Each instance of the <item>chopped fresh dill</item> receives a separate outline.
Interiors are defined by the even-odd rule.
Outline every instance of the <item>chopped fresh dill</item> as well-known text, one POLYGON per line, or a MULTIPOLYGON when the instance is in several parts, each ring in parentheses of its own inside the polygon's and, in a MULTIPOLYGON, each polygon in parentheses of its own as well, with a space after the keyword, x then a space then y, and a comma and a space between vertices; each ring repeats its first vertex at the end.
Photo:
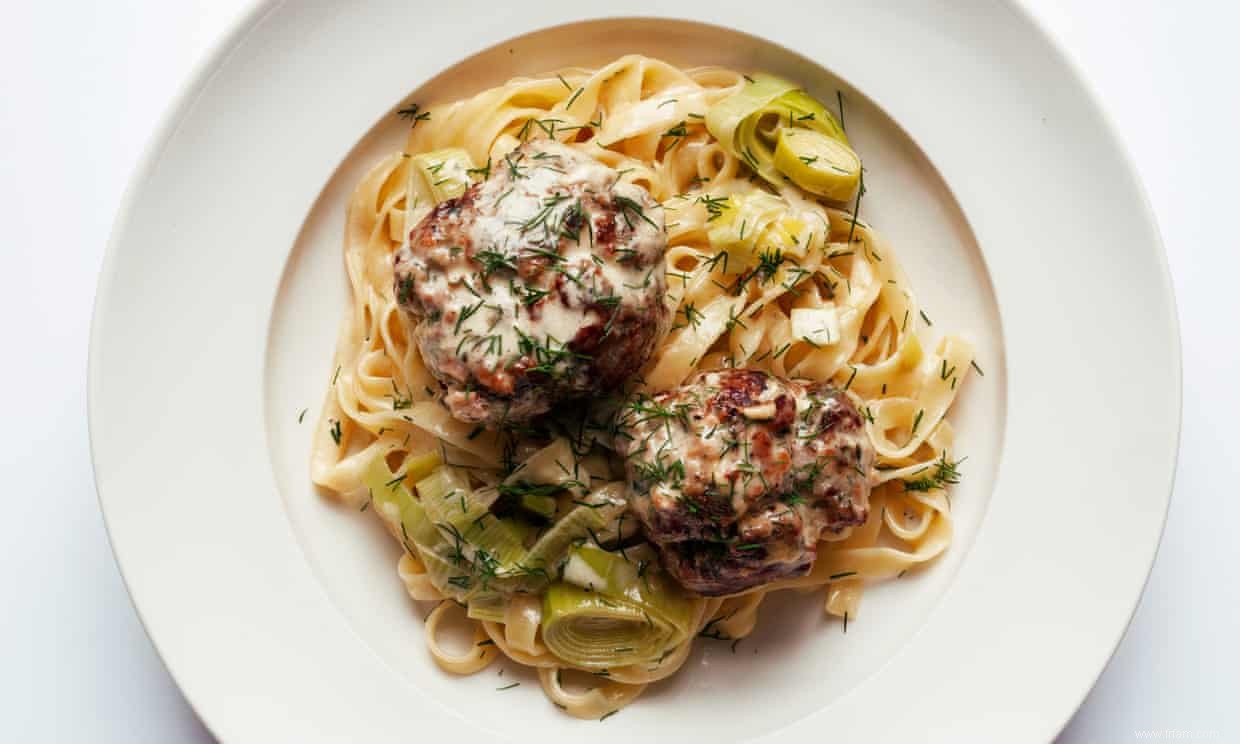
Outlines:
POLYGON ((940 489, 945 489, 946 486, 959 484, 961 477, 959 466, 966 458, 955 461, 950 461, 944 452, 933 465, 929 473, 919 478, 904 480, 904 491, 925 492, 940 489))
POLYGON ((411 128, 416 127, 419 122, 425 121, 429 121, 431 117, 431 111, 421 111, 418 103, 410 102, 396 112, 399 117, 411 121, 411 128))
POLYGON ((482 181, 489 178, 491 174, 492 159, 488 157, 486 164, 481 167, 467 169, 466 174, 471 176, 478 175, 482 181))

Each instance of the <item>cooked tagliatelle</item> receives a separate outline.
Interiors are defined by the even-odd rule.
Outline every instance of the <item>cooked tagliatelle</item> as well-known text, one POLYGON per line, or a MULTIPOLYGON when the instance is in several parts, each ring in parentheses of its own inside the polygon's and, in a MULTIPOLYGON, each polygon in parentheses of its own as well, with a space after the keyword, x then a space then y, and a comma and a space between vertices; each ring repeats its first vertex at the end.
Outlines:
MULTIPOLYGON (((343 257, 353 295, 341 331, 310 463, 313 481, 345 503, 376 513, 404 549, 396 569, 411 598, 438 603, 424 620, 433 660, 450 673, 476 673, 502 655, 537 670, 545 694, 571 716, 606 717, 641 694, 645 686, 677 672, 698 637, 740 639, 754 629, 764 594, 784 588, 822 588, 826 613, 855 618, 865 584, 901 575, 933 559, 949 545, 953 534, 947 488, 959 481, 948 412, 973 363, 973 346, 949 334, 931 345, 909 282, 892 247, 858 213, 865 189, 859 158, 838 118, 794 83, 717 68, 684 69, 632 54, 598 69, 572 68, 516 80, 458 101, 423 108, 411 104, 398 112, 412 127, 405 148, 384 158, 361 180, 349 201, 343 257), (783 399, 748 404, 745 421, 777 426, 785 408, 787 441, 808 441, 792 424, 824 431, 849 410, 859 416, 854 461, 844 439, 816 439, 805 483, 851 477, 849 492, 831 491, 853 520, 794 534, 812 536, 766 579, 748 573, 742 583, 701 556, 683 554, 697 544, 721 544, 733 571, 746 571, 746 551, 761 560, 770 546, 697 529, 680 557, 717 573, 691 584, 718 596, 702 596, 684 588, 665 567, 665 545, 654 544, 649 521, 660 506, 686 499, 686 454, 666 451, 690 432, 700 372, 735 368, 767 372, 751 379, 796 380, 794 404, 783 399), (588 356, 568 342, 577 318, 545 298, 551 291, 587 293, 577 260, 602 280, 633 289, 623 302, 615 295, 583 294, 604 338, 631 296, 635 313, 626 335, 651 339, 621 353, 623 386, 594 385, 588 356), (509 220, 479 216, 460 246, 430 219, 457 220, 471 199, 495 210, 507 198, 531 211, 509 220), (411 232, 444 251, 445 261, 470 258, 457 273, 429 274, 410 249, 411 232), (665 428, 627 478, 621 437, 665 428), (460 652, 439 643, 444 622, 470 622, 475 644, 460 652), (548 285, 526 282, 526 266, 508 248, 538 260, 548 285), (537 316, 567 328, 541 337, 519 319, 537 316), (632 238, 604 257, 604 223, 632 238), (579 670, 593 676, 584 692, 564 685, 564 671, 579 670), (531 378, 560 385, 545 397, 525 396, 531 378), (479 248, 481 229, 498 248, 479 248), (833 471, 812 458, 836 457, 833 471)), ((748 441, 723 444, 724 477, 760 499, 768 486, 748 441)), ((799 520, 809 514, 794 478, 777 517, 799 520)), ((715 428, 691 429, 701 441, 709 440, 715 428)))

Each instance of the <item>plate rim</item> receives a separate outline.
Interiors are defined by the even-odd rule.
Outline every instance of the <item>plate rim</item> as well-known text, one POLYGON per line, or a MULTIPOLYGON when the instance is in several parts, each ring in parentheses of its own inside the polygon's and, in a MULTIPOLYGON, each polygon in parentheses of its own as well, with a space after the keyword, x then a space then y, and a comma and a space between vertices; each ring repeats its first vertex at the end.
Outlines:
MULTIPOLYGON (((97 409, 100 393, 99 358, 105 332, 101 310, 113 298, 117 256, 137 203, 161 158, 200 95, 231 54, 268 15, 280 9, 284 0, 251 0, 197 61, 163 110, 128 180, 106 243, 91 315, 87 372, 87 408, 91 466, 99 505, 115 563, 145 632, 174 681, 201 721, 218 739, 222 730, 206 711, 207 704, 192 695, 183 678, 188 672, 169 663, 161 641, 157 638, 118 551, 98 464, 103 422, 97 409)), ((1154 244, 1160 282, 1168 303, 1171 350, 1165 356, 1174 357, 1173 390, 1175 425, 1170 441, 1170 471, 1163 492, 1157 539, 1143 569, 1142 589, 1129 598, 1125 621, 1111 639, 1104 663, 1098 666, 1080 697, 1054 728, 1057 733, 1067 725, 1111 661, 1131 626, 1132 619, 1145 591, 1164 536, 1179 465, 1183 425, 1183 360, 1181 323, 1163 235, 1145 184, 1112 115, 1085 74, 1081 64, 1022 0, 1002 0, 1001 5, 1014 12, 1041 40, 1056 53, 1084 97, 1091 115, 1102 125, 1103 133, 1122 161, 1123 172, 1141 202, 1140 219, 1154 244)))
POLYGON ((1085 97, 1093 115, 1101 122, 1106 136, 1113 144, 1123 164, 1123 168, 1141 202, 1141 213, 1156 246, 1155 254, 1164 291, 1169 301, 1170 321, 1175 367, 1174 372, 1175 426, 1171 443, 1172 452, 1169 475, 1158 528, 1157 540, 1146 564, 1140 590, 1131 598, 1123 626, 1110 643, 1104 664, 1099 665, 1073 707, 1054 730, 1056 739, 1080 710, 1104 673, 1111 665, 1120 646, 1130 631, 1135 614, 1148 587, 1154 565, 1162 547, 1179 469, 1183 427, 1183 349, 1179 307, 1162 230, 1146 186, 1126 141, 1121 134, 1115 118, 1086 74, 1082 62, 1068 52, 1067 47, 1038 17, 1028 5, 1028 0, 1003 0, 1012 9, 1054 50, 1085 97))
POLYGON ((101 310, 110 295, 115 269, 115 258, 143 186, 148 181, 164 150, 215 71, 263 18, 282 4, 284 0, 246 0, 246 5, 226 26, 224 30, 195 62, 161 112, 127 180, 106 240, 91 309, 86 374, 88 446, 92 480, 110 554, 122 581, 127 596, 145 636, 182 697, 213 738, 222 741, 221 730, 206 713, 204 704, 191 694, 183 678, 183 671, 169 663, 162 642, 158 639, 131 583, 129 574, 118 553, 114 531, 108 512, 98 466, 99 416, 97 412, 99 349, 102 343, 101 310))

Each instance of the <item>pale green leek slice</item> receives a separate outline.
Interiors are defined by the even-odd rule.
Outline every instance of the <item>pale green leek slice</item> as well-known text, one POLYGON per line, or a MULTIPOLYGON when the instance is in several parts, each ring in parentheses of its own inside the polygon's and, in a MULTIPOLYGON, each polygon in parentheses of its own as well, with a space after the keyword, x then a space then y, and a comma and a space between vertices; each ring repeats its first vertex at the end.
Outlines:
MULTIPOLYGON (((473 585, 472 570, 468 563, 453 558, 454 550, 428 517, 421 504, 404 484, 404 478, 391 473, 383 456, 379 455, 374 458, 363 475, 363 480, 369 490, 373 508, 391 526, 406 550, 424 563, 432 584, 446 595, 462 601, 467 597, 473 585)), ((415 472, 416 458, 408 464, 408 472, 415 472)))
MULTIPOLYGON (((779 97, 796 89, 795 84, 770 75, 758 74, 739 91, 709 108, 705 120, 707 129, 730 153, 746 162, 768 182, 778 183, 778 174, 773 165, 772 144, 755 136, 759 121, 768 112, 779 97)), ((782 111, 776 114, 776 119, 783 115, 782 111)))
POLYGON ((373 508, 390 526, 407 550, 425 564, 431 583, 447 596, 463 603, 478 595, 539 592, 558 577, 570 545, 605 534, 626 509, 623 482, 610 483, 583 496, 574 496, 568 512, 536 538, 532 525, 498 517, 489 510, 497 495, 494 488, 472 489, 464 472, 421 456, 408 459, 405 465, 406 474, 424 474, 416 483, 418 498, 405 486, 405 477, 392 474, 383 456, 378 454, 368 466, 362 478, 370 491, 373 508))
POLYGON ((497 592, 482 592, 469 599, 467 606, 467 616, 472 619, 494 622, 504 622, 507 601, 504 595, 497 592))
POLYGON ((628 602, 618 602, 598 593, 587 591, 566 583, 551 584, 544 597, 542 624, 543 642, 556 656, 573 665, 589 669, 604 669, 657 660, 664 650, 673 645, 672 639, 678 637, 676 629, 663 622, 657 622, 639 607, 628 602))
POLYGON ((548 520, 554 518, 557 508, 557 499, 553 496, 544 493, 532 492, 527 492, 520 495, 519 504, 521 508, 548 520))
POLYGON ((784 113, 790 117, 792 125, 818 131, 846 145, 851 145, 842 125, 820 102, 801 89, 797 89, 781 97, 776 103, 785 109, 784 113))
POLYGON ((771 225, 789 212, 787 203, 775 195, 760 191, 745 194, 736 194, 729 197, 722 203, 718 217, 708 222, 708 236, 712 247, 729 251, 729 262, 738 261, 734 265, 738 270, 755 262, 753 255, 757 241, 771 225))
POLYGON ((499 488, 501 494, 509 494, 517 497, 518 506, 545 519, 553 519, 557 510, 557 500, 553 495, 562 490, 570 490, 575 499, 589 491, 593 480, 604 477, 608 474, 607 461, 595 453, 579 458, 575 453, 569 440, 563 437, 556 437, 551 442, 528 457, 506 478, 499 488))
POLYGON ((436 468, 442 465, 443 461, 440 452, 436 450, 429 450, 423 453, 409 456, 401 467, 404 482, 416 482, 431 474, 436 468))
POLYGON ((755 266, 765 264, 763 281, 774 279, 774 273, 782 262, 781 257, 797 262, 804 257, 812 239, 813 226, 804 219, 804 214, 791 208, 789 203, 782 198, 764 191, 757 190, 747 193, 736 193, 722 200, 717 217, 707 223, 708 236, 713 249, 727 251, 726 272, 743 273, 754 270, 755 266))
POLYGON ((571 664, 588 669, 600 669, 655 661, 690 637, 699 599, 692 598, 665 575, 654 561, 630 561, 621 554, 602 550, 594 546, 583 545, 574 548, 570 555, 565 580, 551 585, 544 596, 542 623, 542 640, 554 654, 571 664), (570 574, 576 579, 586 578, 589 589, 569 582, 570 574))
POLYGON ((502 583, 503 588, 515 591, 535 591, 560 574, 562 563, 572 543, 587 539, 600 539, 627 508, 623 482, 612 482, 582 497, 574 499, 572 508, 539 537, 520 562, 519 570, 513 572, 514 580, 502 583))
POLYGON ((837 202, 847 201, 855 193, 861 173, 861 162, 855 152, 847 145, 820 132, 808 129, 785 127, 779 130, 774 157, 774 166, 799 186, 809 192, 837 202))
POLYGON ((495 516, 489 509, 495 498, 495 490, 489 489, 472 490, 464 471, 444 465, 416 483, 421 504, 429 518, 451 544, 455 554, 462 555, 480 569, 484 579, 502 575, 506 569, 521 560, 525 553, 519 533, 510 523, 495 516))
POLYGON ((528 457, 504 480, 507 485, 529 484, 540 485, 554 485, 586 491, 589 486, 590 474, 579 465, 579 459, 574 453, 570 443, 565 437, 556 437, 551 442, 528 457))
POLYGON ((446 148, 412 156, 412 166, 421 177, 429 193, 435 204, 460 196, 471 183, 470 172, 476 169, 468 153, 460 148, 446 148))
POLYGON ((438 541, 438 533, 427 518, 423 509, 405 484, 405 477, 392 474, 381 454, 375 457, 363 474, 363 481, 368 489, 374 511, 392 527, 393 531, 412 541, 420 540, 430 545, 438 541))
POLYGON ((757 74, 740 91, 711 107, 706 113, 706 127, 725 149, 744 162, 770 184, 780 185, 785 174, 775 163, 775 151, 780 130, 791 128, 816 131, 847 146, 848 140, 842 126, 822 104, 792 83, 772 75, 757 74))

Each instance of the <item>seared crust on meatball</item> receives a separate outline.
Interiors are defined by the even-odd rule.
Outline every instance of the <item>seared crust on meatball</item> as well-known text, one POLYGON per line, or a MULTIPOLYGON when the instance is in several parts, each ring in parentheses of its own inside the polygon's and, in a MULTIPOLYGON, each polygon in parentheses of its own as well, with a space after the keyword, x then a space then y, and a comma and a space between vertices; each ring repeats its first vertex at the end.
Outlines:
POLYGON ((580 151, 550 140, 528 142, 492 165, 490 178, 467 189, 460 197, 442 202, 410 230, 409 242, 395 254, 395 290, 399 305, 417 321, 415 338, 425 363, 444 388, 444 402, 457 420, 488 425, 522 422, 543 413, 560 401, 615 389, 649 359, 671 320, 664 301, 666 237, 663 208, 640 186, 619 181, 619 173, 580 151))
POLYGON ((659 548, 666 569, 686 587, 704 595, 732 594, 776 579, 807 574, 815 557, 817 544, 824 530, 836 533, 866 521, 874 453, 857 409, 848 394, 829 385, 783 380, 760 370, 730 369, 701 373, 677 389, 632 399, 618 416, 619 448, 625 457, 631 510, 638 515, 647 538, 659 548))

